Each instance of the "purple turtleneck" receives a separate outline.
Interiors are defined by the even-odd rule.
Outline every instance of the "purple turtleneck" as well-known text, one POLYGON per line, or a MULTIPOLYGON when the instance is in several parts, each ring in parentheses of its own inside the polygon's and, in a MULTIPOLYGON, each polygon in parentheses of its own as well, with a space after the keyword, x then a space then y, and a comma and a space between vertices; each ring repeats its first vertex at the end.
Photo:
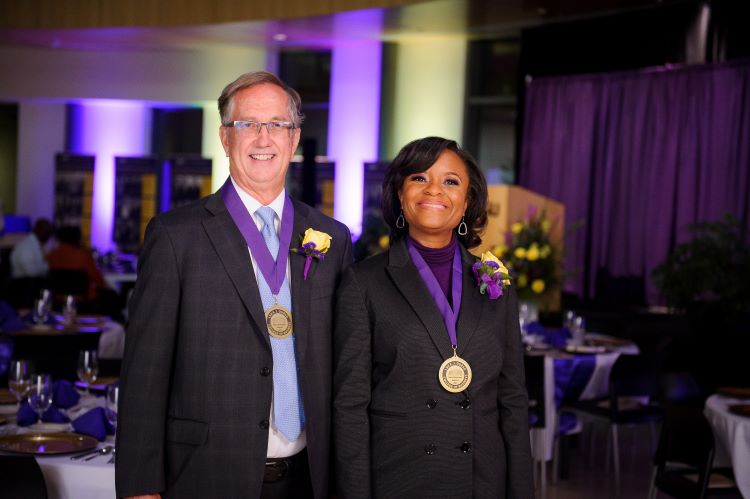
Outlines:
POLYGON ((450 243, 446 246, 442 248, 430 248, 422 245, 411 237, 410 239, 414 247, 423 258, 431 270, 450 304, 451 301, 451 279, 453 259, 457 243, 457 239, 454 232, 450 243))

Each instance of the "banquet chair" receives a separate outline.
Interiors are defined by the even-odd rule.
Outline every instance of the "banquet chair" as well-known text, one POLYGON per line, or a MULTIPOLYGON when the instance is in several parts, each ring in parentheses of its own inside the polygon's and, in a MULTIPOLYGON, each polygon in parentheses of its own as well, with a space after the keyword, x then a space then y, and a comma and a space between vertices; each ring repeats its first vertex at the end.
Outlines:
MULTIPOLYGON (((544 382, 544 355, 524 355, 525 378, 529 403, 529 424, 530 432, 532 432, 544 429, 546 424, 544 382)), ((546 492, 546 466, 543 458, 534 460, 534 474, 536 475, 538 466, 540 477, 540 486, 543 496, 546 492)))
POLYGON ((41 469, 33 456, 0 456, 0 495, 5 499, 47 499, 47 489, 41 469))
POLYGON ((658 391, 658 383, 651 357, 640 355, 620 355, 610 371, 608 396, 602 399, 567 402, 562 409, 570 410, 582 416, 607 422, 610 427, 610 437, 607 458, 607 469, 611 457, 614 463, 615 481, 617 488, 620 484, 619 430, 623 427, 647 423, 655 441, 656 423, 661 419, 661 410, 655 402, 658 391))
POLYGON ((89 284, 88 279, 88 275, 85 271, 76 270, 51 269, 49 272, 49 286, 57 303, 63 303, 66 295, 73 295, 78 303, 86 300, 89 284))
POLYGON ((712 468, 715 440, 710 426, 702 412, 702 408, 692 404, 668 403, 664 408, 664 420, 654 460, 654 467, 648 499, 655 499, 658 490, 675 497, 701 499, 711 497, 741 498, 731 468, 712 468))

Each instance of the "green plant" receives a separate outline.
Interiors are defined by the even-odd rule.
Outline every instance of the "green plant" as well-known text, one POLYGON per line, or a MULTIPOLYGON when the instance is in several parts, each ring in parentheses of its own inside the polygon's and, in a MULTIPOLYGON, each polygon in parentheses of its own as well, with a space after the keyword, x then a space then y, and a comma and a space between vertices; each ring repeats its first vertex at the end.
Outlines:
POLYGON ((661 290, 668 305, 691 313, 700 312, 710 308, 714 320, 731 323, 747 314, 750 309, 750 246, 747 241, 747 229, 734 217, 727 215, 722 220, 702 222, 691 225, 689 229, 693 236, 691 240, 677 246, 664 262, 656 267, 652 273, 654 284, 661 290))

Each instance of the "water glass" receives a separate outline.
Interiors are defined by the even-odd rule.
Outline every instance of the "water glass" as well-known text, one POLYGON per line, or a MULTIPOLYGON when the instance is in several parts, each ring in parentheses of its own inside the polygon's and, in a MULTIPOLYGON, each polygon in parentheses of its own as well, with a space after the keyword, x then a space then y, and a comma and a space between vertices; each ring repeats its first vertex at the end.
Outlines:
POLYGON ((24 360, 12 360, 10 364, 8 379, 9 390, 11 391, 19 403, 28 395, 31 385, 31 376, 28 361, 24 360))
POLYGON ((29 395, 29 405, 37 414, 41 423, 43 413, 51 406, 53 399, 51 375, 43 374, 38 375, 34 375, 31 379, 31 385, 29 395))
POLYGON ((67 326, 72 326, 75 322, 77 311, 75 297, 72 295, 67 295, 63 309, 63 323, 67 326))
POLYGON ((573 326, 571 331, 573 339, 573 344, 577 346, 583 345, 586 331, 585 328, 585 322, 584 318, 580 316, 576 316, 573 322, 573 326))
POLYGON ((84 350, 79 352, 79 355, 77 369, 77 376, 86 386, 87 390, 87 394, 90 394, 90 385, 96 380, 98 373, 98 359, 96 350, 84 350))
POLYGON ((107 386, 106 390, 105 411, 107 419, 116 431, 117 423, 117 419, 119 396, 119 385, 115 383, 107 386))

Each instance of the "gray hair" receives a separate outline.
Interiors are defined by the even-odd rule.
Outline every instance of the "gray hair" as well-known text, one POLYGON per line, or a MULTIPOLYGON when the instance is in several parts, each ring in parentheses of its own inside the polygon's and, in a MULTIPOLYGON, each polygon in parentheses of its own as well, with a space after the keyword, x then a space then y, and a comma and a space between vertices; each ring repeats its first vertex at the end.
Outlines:
POLYGON ((244 73, 224 88, 218 100, 218 106, 222 124, 226 124, 231 112, 233 105, 234 95, 241 90, 262 84, 272 84, 277 86, 284 90, 288 97, 288 112, 291 120, 294 124, 296 128, 300 127, 304 119, 304 116, 301 110, 301 98, 298 92, 287 85, 275 75, 269 72, 262 71, 244 73))

